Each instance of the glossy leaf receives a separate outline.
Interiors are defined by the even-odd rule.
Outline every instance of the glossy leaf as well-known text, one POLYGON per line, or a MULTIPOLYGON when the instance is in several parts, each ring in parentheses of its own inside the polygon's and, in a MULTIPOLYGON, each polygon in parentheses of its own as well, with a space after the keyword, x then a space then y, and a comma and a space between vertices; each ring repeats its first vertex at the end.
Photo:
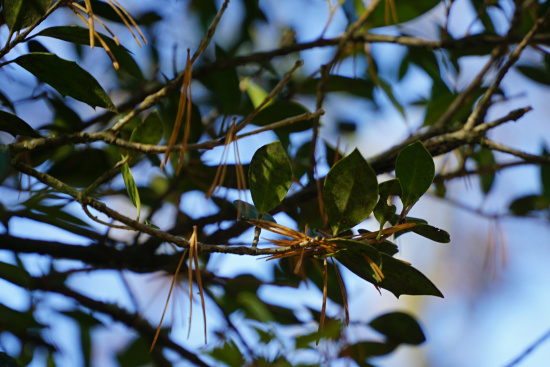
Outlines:
MULTIPOLYGON (((73 25, 70 26, 58 26, 45 29, 37 33, 35 37, 40 36, 53 38, 77 44, 90 46, 89 30, 85 28, 73 25)), ((113 54, 113 55, 123 70, 127 71, 131 75, 139 79, 143 79, 143 75, 140 68, 132 56, 130 51, 123 46, 118 44, 111 38, 105 35, 98 33, 102 39, 107 45, 113 54)), ((95 46, 99 47, 103 47, 102 43, 95 40, 95 46)))
POLYGON ((155 145, 160 142, 164 134, 164 125, 157 110, 153 110, 145 119, 141 124, 133 129, 130 139, 131 142, 138 142, 138 143, 155 145))
POLYGON ((10 30, 12 32, 18 31, 31 25, 43 16, 51 4, 53 0, 2 0, 3 13, 4 19, 10 30))
POLYGON ((250 192, 254 203, 259 213, 265 213, 273 208, 283 200, 290 187, 292 176, 292 170, 287 156, 279 141, 262 146, 256 151, 251 161, 249 171, 249 178, 250 192))
POLYGON ((441 229, 434 227, 430 225, 421 223, 422 224, 418 224, 411 228, 400 232, 394 233, 396 238, 403 234, 408 232, 412 232, 432 240, 436 242, 443 243, 450 243, 450 237, 449 233, 441 229))
POLYGON ((401 150, 397 157, 395 165, 395 170, 396 176, 400 181, 403 192, 401 199, 404 207, 412 206, 429 188, 433 181, 435 173, 435 166, 432 157, 421 142, 417 142, 409 145, 401 150))
POLYGON ((422 329, 414 317, 404 312, 392 312, 380 316, 371 321, 369 324, 375 330, 386 336, 388 340, 398 344, 403 344, 418 345, 423 343, 426 339, 422 329))
POLYGON ((378 185, 376 175, 368 163, 356 149, 351 154, 337 162, 331 169, 327 175, 323 189, 323 200, 327 216, 334 235, 345 230, 353 227, 367 218, 373 210, 377 202, 378 196, 378 185))
POLYGON ((58 91, 63 96, 69 96, 87 104, 94 108, 98 106, 109 110, 113 112, 117 111, 109 97, 99 84, 90 74, 75 63, 58 57, 57 55, 45 53, 31 53, 20 56, 13 61, 34 75, 42 82, 48 84, 58 91))
POLYGON ((34 138, 39 138, 42 136, 23 120, 13 114, 0 110, 0 131, 6 132, 10 134, 14 137, 17 137, 18 135, 31 137, 34 138))
MULTIPOLYGON (((393 0, 389 5, 385 6, 381 4, 376 8, 374 12, 370 15, 366 24, 370 28, 382 27, 402 23, 407 22, 421 16, 439 4, 440 0, 411 1, 403 0, 393 0)), ((363 11, 364 13, 365 8, 362 0, 355 0, 356 8, 359 16, 363 11)))
POLYGON ((121 168, 122 174, 127 191, 130 198, 132 202, 137 209, 138 214, 136 220, 139 221, 141 208, 141 202, 138 190, 134 180, 128 163, 124 163, 121 168))

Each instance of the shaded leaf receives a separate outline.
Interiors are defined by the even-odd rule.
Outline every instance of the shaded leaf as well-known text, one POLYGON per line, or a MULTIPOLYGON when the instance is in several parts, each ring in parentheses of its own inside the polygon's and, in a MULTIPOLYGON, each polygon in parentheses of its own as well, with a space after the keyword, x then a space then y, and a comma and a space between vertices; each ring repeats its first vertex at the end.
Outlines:
POLYGON ((13 104, 9 98, 0 91, 0 105, 1 105, 7 108, 12 112, 15 113, 15 109, 13 104))
POLYGON ((8 133, 15 137, 18 135, 26 136, 35 138, 39 138, 42 136, 23 120, 13 114, 0 110, 0 130, 8 133))
POLYGON ((233 341, 228 340, 221 347, 215 348, 211 351, 208 354, 215 359, 223 363, 228 366, 233 367, 241 367, 245 365, 243 356, 239 349, 233 341))
POLYGON ((397 157, 395 165, 395 170, 396 176, 400 181, 403 192, 401 199, 403 203, 404 208, 411 206, 428 190, 432 183, 435 175, 435 166, 432 158, 430 154, 421 142, 418 141, 409 145, 401 150, 397 157))
POLYGON ((381 252, 382 264, 381 269, 385 277, 380 283, 372 283, 391 292, 397 297, 403 294, 412 295, 431 295, 444 298, 442 294, 432 282, 424 275, 419 271, 410 265, 385 254, 381 252))
POLYGON ((4 19, 10 30, 12 32, 18 31, 31 25, 38 20, 44 15, 51 4, 53 0, 2 0, 3 12, 4 19))
POLYGON ((104 150, 96 149, 86 149, 77 151, 71 150, 64 156, 56 160, 52 167, 48 171, 48 173, 69 185, 76 187, 83 187, 88 185, 95 181, 100 176, 111 168, 116 162, 110 154, 104 150))
POLYGON ((328 242, 335 243, 343 250, 338 251, 334 256, 340 263, 360 277, 372 283, 377 284, 381 281, 380 275, 378 273, 369 262, 365 255, 373 261, 379 269, 381 264, 381 254, 375 247, 358 241, 341 239, 328 240, 328 242))
POLYGON ((528 78, 537 83, 546 85, 550 85, 550 71, 545 68, 535 66, 525 65, 519 65, 515 67, 519 72, 528 78))
POLYGON ((434 227, 430 225, 421 223, 422 224, 417 224, 413 227, 409 229, 402 231, 394 233, 395 238, 396 238, 403 234, 408 232, 412 232, 432 240, 436 242, 445 243, 450 243, 450 237, 449 233, 441 229, 434 227))
POLYGON ((387 337, 389 341, 399 344, 405 344, 418 345, 424 342, 426 339, 422 329, 414 317, 404 312, 393 312, 382 315, 376 318, 369 323, 369 326, 387 337))
POLYGON ((233 201, 233 206, 239 210, 240 209, 243 219, 260 219, 267 221, 270 221, 276 223, 276 220, 268 213, 263 213, 261 218, 260 217, 257 208, 253 205, 240 200, 233 201))
POLYGON ((152 355, 149 351, 150 346, 150 342, 142 337, 139 337, 134 340, 122 351, 117 355, 117 359, 121 366, 130 367, 135 367, 147 365, 153 363, 152 355))
POLYGON ((279 141, 265 145, 256 151, 251 161, 249 171, 249 182, 251 195, 258 212, 263 214, 272 209, 283 200, 290 187, 292 176, 292 170, 287 156, 279 141))
POLYGON ((353 227, 367 218, 375 207, 378 197, 378 185, 376 175, 368 163, 362 156, 356 148, 352 153, 339 161, 332 167, 326 177, 323 189, 323 200, 330 225, 335 236, 340 232, 353 227))
POLYGON ((516 199, 511 203, 509 209, 516 215, 520 216, 524 216, 534 211, 547 210, 550 205, 550 198, 540 195, 527 195, 516 199))
MULTIPOLYGON (((542 195, 548 199, 549 201, 550 199, 550 166, 545 164, 541 164, 540 169, 540 173, 542 189, 542 195)), ((544 146, 541 155, 544 157, 548 158, 550 155, 544 146)))
MULTIPOLYGON (((359 363, 363 363, 370 357, 386 355, 394 351, 398 345, 398 344, 389 341, 387 342, 382 342, 366 341, 362 342, 356 343, 341 351, 340 354, 341 357, 351 357, 355 361, 359 363)), ((364 366, 364 364, 359 365, 364 366)))
MULTIPOLYGON (((42 30, 36 36, 41 36, 54 38, 68 42, 89 46, 90 44, 89 30, 75 25, 63 26, 52 27, 42 30)), ((130 51, 123 46, 117 45, 115 41, 108 36, 98 33, 102 39, 107 45, 120 65, 122 69, 126 71, 131 75, 139 79, 143 79, 143 75, 138 65, 132 56, 130 51)), ((101 42, 96 41, 95 45, 99 47, 103 47, 101 42)), ((94 8, 94 14, 96 9, 94 8)))
MULTIPOLYGON (((489 166, 495 164, 495 160, 492 150, 482 147, 471 156, 476 161, 478 168, 482 169, 485 166, 489 166)), ((486 194, 491 190, 495 177, 495 173, 496 172, 492 171, 487 173, 480 173, 479 176, 482 191, 486 194)))
POLYGON ((116 108, 106 93, 95 79, 86 71, 79 66, 74 62, 62 59, 55 54, 41 53, 31 53, 20 56, 13 61, 37 77, 40 81, 48 84, 58 91, 63 96, 69 96, 87 104, 94 108, 98 106, 105 108, 113 112, 117 112, 116 108))
POLYGON ((23 268, 19 266, 13 265, 8 263, 0 262, 0 278, 12 283, 18 285, 22 287, 29 287, 31 282, 31 275, 23 268))
POLYGON ((155 109, 149 114, 141 124, 133 129, 130 139, 131 142, 138 142, 138 143, 155 145, 160 142, 164 134, 164 125, 157 110, 155 109))
MULTIPOLYGON (((326 92, 343 92, 367 99, 372 99, 372 95, 374 87, 374 83, 370 80, 358 78, 353 78, 336 75, 330 75, 326 84, 326 92)), ((315 95, 317 92, 317 86, 319 82, 319 78, 311 79, 311 78, 297 85, 296 90, 297 93, 306 94, 311 94, 315 95)))

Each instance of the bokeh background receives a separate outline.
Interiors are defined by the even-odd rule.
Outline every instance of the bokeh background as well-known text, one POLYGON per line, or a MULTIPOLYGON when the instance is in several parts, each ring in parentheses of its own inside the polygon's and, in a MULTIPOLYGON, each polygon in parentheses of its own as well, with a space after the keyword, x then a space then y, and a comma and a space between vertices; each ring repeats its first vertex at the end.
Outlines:
MULTIPOLYGON (((429 340, 419 347, 401 347, 389 356, 372 360, 379 366, 506 366, 550 329, 550 306, 549 225, 546 216, 517 217, 510 214, 509 205, 515 198, 540 191, 540 168, 533 166, 517 166, 498 173, 490 193, 484 196, 476 176, 457 179, 447 183, 447 194, 443 199, 431 194, 424 196, 411 213, 451 233, 451 244, 438 244, 423 238, 402 237, 397 242, 400 248, 399 258, 410 262, 434 281, 446 298, 402 296, 399 300, 384 290, 381 295, 370 285, 348 272, 343 273, 350 298, 351 320, 366 322, 384 312, 402 310, 416 315, 429 340)), ((379 62, 379 74, 392 82, 395 97, 405 108, 405 119, 383 93, 377 93, 370 104, 342 93, 327 97, 321 137, 348 152, 357 147, 366 158, 371 157, 398 143, 423 124, 424 109, 412 103, 430 97, 431 81, 420 69, 411 68, 400 81, 397 77, 406 49, 399 45, 373 44, 371 50, 379 62), (342 122, 353 124, 355 131, 342 130, 342 122)), ((125 27, 113 23, 111 27, 124 46, 131 50, 147 78, 158 77, 158 71, 170 77, 183 68, 186 49, 195 50, 201 38, 200 21, 187 1, 166 0, 155 2, 134 0, 120 2, 136 18, 148 11, 157 12, 163 20, 146 28, 148 41, 159 46, 159 55, 153 56, 148 46, 138 48, 125 27)), ((329 5, 323 0, 261 0, 258 4, 269 21, 252 23, 250 32, 254 35, 252 49, 259 51, 277 48, 283 35, 294 35, 296 42, 312 41, 323 35, 328 38, 341 35, 347 24, 345 6, 336 11, 329 23, 329 5)), ((490 109, 487 120, 497 118, 516 108, 531 106, 534 110, 516 123, 508 123, 489 133, 493 140, 538 155, 549 138, 550 90, 513 70, 503 79, 502 88, 510 98, 490 109)), ((105 271, 71 277, 70 285, 86 294, 133 308, 136 301, 145 317, 158 322, 170 282, 166 276, 124 275, 134 293, 129 294, 120 274, 105 271)), ((442 3, 420 19, 400 25, 399 29, 426 39, 437 39, 438 29, 447 22, 449 32, 456 38, 482 31, 475 9, 469 0, 453 1, 449 16, 442 3)), ((21 117, 37 128, 50 119, 48 107, 29 98, 29 87, 35 80, 24 72, 9 71, 19 82, 14 84, 4 72, 0 72, 0 90, 17 101, 16 108, 21 117)), ((65 43, 40 38, 43 44, 64 58, 75 60, 98 79, 106 91, 116 88, 116 79, 105 52, 84 48, 81 55, 65 43)), ((173 298, 167 322, 173 324, 172 333, 185 345, 199 349, 204 348, 200 307, 196 303, 191 334, 187 339, 188 294, 182 289, 173 298)), ((60 340, 56 363, 60 366, 77 366, 83 364, 79 356, 78 329, 70 320, 45 310, 41 316, 51 324, 52 339, 60 340)), ((92 331, 93 366, 114 366, 113 356, 133 338, 128 328, 114 324, 109 328, 92 331)), ((208 266, 225 276, 253 272, 266 281, 270 280, 273 264, 260 259, 227 255, 214 255, 208 266)), ((309 288, 287 289, 264 287, 261 297, 270 303, 296 302, 296 314, 304 313, 304 305, 319 309, 323 295, 309 288)), ((232 0, 213 40, 222 47, 235 41, 235 30, 244 17, 244 4, 239 0, 232 0)), ((317 48, 278 59, 278 67, 291 66, 297 57, 304 60, 302 75, 314 74, 321 65, 332 60, 333 49, 317 48)), ((11 233, 39 239, 83 241, 24 220, 13 219, 11 233)), ((443 78, 450 84, 463 88, 477 73, 487 58, 474 56, 464 58, 457 75, 449 68, 443 78)), ((28 306, 29 298, 24 291, 0 280, 0 299, 8 306, 22 309, 28 306)), ((517 365, 524 367, 546 366, 550 358, 550 339, 540 345, 517 365)), ((276 138, 266 133, 239 145, 243 163, 247 162, 258 147, 276 138)), ((335 71, 341 75, 355 76, 364 72, 367 62, 360 57, 346 59, 335 71)), ((214 210, 202 196, 189 193, 181 205, 197 208, 197 218, 214 210)), ((68 23, 81 24, 70 12, 61 8, 39 28, 68 23)), ((44 258, 23 255, 24 263, 33 274, 41 274, 49 264, 44 258)), ((491 14, 504 31, 512 9, 508 1, 498 1, 502 9, 491 14)), ((26 193, 0 192, 0 200, 6 207, 22 199, 26 193)), ((0 345, 7 351, 18 349, 17 341, 0 330, 0 345)), ((457 165, 456 155, 436 158, 436 167, 448 169, 457 165)), ((349 338, 379 337, 374 331, 369 335, 352 325, 346 332, 349 338)), ((158 174, 152 166, 133 173, 137 181, 147 182, 149 175, 158 174)), ((172 223, 174 211, 167 208, 154 217, 157 223, 172 223)), ((132 213, 131 203, 126 198, 114 198, 112 203, 123 212, 132 213)), ((535 64, 541 59, 528 49, 520 61, 535 64)), ((94 110, 75 103, 74 108, 83 116, 93 116, 94 110)), ((63 306, 67 301, 62 296, 49 295, 50 304, 63 306)), ((222 321, 212 314, 209 318, 210 333, 222 321)), ((314 111, 315 100, 304 97, 300 102, 314 111)), ((10 253, 0 250, 0 260, 14 262, 10 253)), ((4 25, 0 29, 0 43, 7 39, 8 29, 4 25)), ((375 30, 384 34, 395 34, 396 26, 375 30)), ((339 308, 329 303, 327 314, 342 313, 339 308)), ((283 213, 275 217, 281 223, 293 223, 283 213)), ((10 57, 28 52, 26 46, 20 46, 10 57)), ((251 243, 252 233, 247 231, 239 240, 251 243)), ((220 156, 221 150, 210 151, 213 163, 220 156)), ((297 354, 294 359, 306 361, 313 356, 297 354)), ((59 267, 71 268, 71 261, 57 263, 59 267)), ((122 102, 124 97, 113 94, 113 102, 122 102)), ((375 220, 369 220, 364 226, 376 228, 375 220)), ((3 144, 12 138, 0 132, 3 144)), ((198 85, 193 93, 200 99, 201 91, 198 85)), ((497 158, 506 161, 512 157, 497 154, 497 158)), ((309 136, 295 136, 296 143, 309 136)), ((80 216, 77 205, 72 212, 80 216)))

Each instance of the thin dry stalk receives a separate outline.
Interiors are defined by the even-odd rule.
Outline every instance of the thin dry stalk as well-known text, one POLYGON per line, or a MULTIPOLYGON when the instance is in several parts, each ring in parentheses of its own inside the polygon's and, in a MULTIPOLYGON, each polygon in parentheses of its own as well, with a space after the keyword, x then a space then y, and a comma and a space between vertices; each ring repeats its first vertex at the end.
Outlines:
POLYGON ((331 261, 335 270, 336 275, 338 280, 342 295, 344 307, 345 315, 345 321, 346 325, 349 325, 349 309, 348 304, 347 293, 345 287, 345 285, 338 269, 338 267, 334 261, 331 257, 331 261))
POLYGON ((166 303, 158 326, 149 352, 151 353, 153 350, 161 330, 162 323, 164 318, 173 289, 182 264, 185 256, 188 250, 189 249, 185 249, 183 252, 175 272, 170 288, 166 303))
MULTIPOLYGON (((323 271, 323 298, 322 307, 319 325, 319 332, 323 330, 324 326, 325 319, 326 313, 327 290, 328 288, 328 277, 327 275, 328 271, 327 262, 327 258, 324 258, 323 271)), ((317 338, 316 345, 318 345, 319 341, 317 338)))

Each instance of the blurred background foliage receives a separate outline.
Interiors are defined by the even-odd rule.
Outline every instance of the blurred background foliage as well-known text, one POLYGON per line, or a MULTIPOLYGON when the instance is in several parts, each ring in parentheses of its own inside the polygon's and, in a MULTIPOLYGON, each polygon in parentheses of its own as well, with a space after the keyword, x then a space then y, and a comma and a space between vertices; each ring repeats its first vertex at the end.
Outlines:
MULTIPOLYGON (((433 1, 320 1, 190 0, 134 1, 115 6, 109 1, 2 0, 0 18, 0 219, 3 227, 0 236, 0 366, 60 366, 225 365, 230 366, 403 365, 465 365, 464 359, 446 360, 459 334, 449 335, 421 326, 454 317, 444 312, 446 299, 437 301, 436 319, 422 314, 422 303, 407 295, 394 302, 391 292, 377 290, 339 265, 349 296, 350 324, 345 326, 345 304, 335 267, 324 270, 320 260, 305 258, 297 275, 295 259, 258 260, 247 251, 237 256, 240 246, 251 246, 254 236, 251 225, 237 219, 236 199, 252 202, 248 191, 241 192, 239 169, 247 178, 254 151, 278 139, 292 166, 292 184, 285 200, 264 214, 293 229, 329 229, 321 212, 318 189, 335 161, 358 147, 382 182, 392 178, 398 150, 419 139, 436 159, 436 175, 426 204, 422 200, 411 214, 451 232, 452 243, 444 246, 407 234, 396 243, 405 250, 395 257, 418 265, 447 297, 476 299, 489 288, 489 269, 506 259, 505 239, 540 243, 520 228, 518 238, 503 231, 501 221, 519 217, 530 220, 532 228, 545 228, 550 204, 550 161, 544 139, 547 122, 545 86, 550 85, 548 1, 433 1), (190 290, 186 263, 181 269, 155 350, 148 352, 182 251, 164 237, 120 229, 116 212, 167 234, 189 239, 196 225, 198 243, 223 246, 198 253, 208 323, 204 335, 198 289, 190 290), (178 116, 190 116, 186 155, 172 154, 163 169, 158 170, 178 116), (268 131, 239 140, 239 158, 225 148, 231 123, 253 116, 240 134, 268 126, 268 131), (188 48, 193 56, 204 40, 210 42, 192 65, 192 82, 182 88, 188 48), (491 233, 486 241, 478 222, 447 214, 450 206, 488 222, 491 233), (273 130, 272 124, 323 108, 325 112, 273 130), (225 177, 212 197, 206 198, 221 163, 226 163, 225 177), (87 9, 93 9, 98 36, 91 50, 87 9), (327 288, 327 317, 319 330, 323 288, 327 288), (258 111, 259 104, 275 89, 268 105, 258 111), (180 91, 187 88, 193 91, 180 102, 180 91), (216 28, 210 26, 227 4, 216 28), (440 352, 424 352, 431 342, 440 352), (469 290, 455 293, 456 282, 469 290), (298 59, 304 65, 289 74, 298 59), (195 296, 192 314, 188 293, 195 296)), ((512 338, 503 359, 478 358, 479 365, 511 362, 538 337, 539 331, 523 345, 512 338)), ((361 225, 375 232, 380 225, 369 218, 361 225)), ((180 128, 172 145, 182 145, 185 128, 180 128)), ((489 340, 483 336, 477 347, 489 350, 489 340)), ((392 255, 398 248, 388 242, 385 252, 392 255)), ((260 248, 272 246, 261 233, 260 248)), ((474 328, 475 316, 465 318, 474 328)))

